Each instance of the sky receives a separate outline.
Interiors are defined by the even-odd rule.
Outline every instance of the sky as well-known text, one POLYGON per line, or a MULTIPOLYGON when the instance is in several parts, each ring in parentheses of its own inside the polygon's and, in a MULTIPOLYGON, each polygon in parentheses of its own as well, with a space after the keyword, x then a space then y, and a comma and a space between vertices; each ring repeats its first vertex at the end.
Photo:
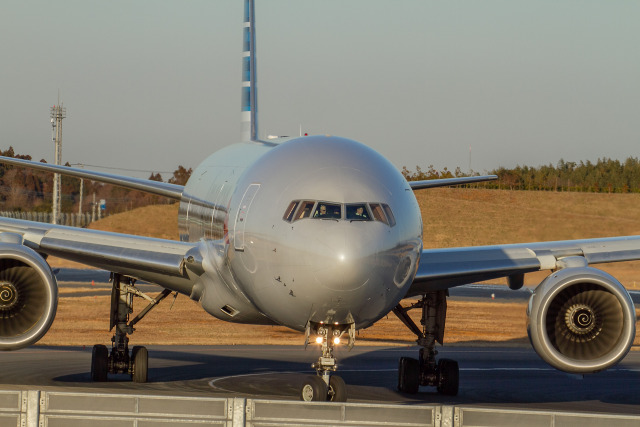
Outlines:
MULTIPOLYGON (((623 160, 638 155, 640 144, 640 1, 537 1, 323 0, 256 0, 258 68, 259 135, 331 134, 355 139, 377 150, 397 166, 471 169, 481 173, 501 167, 536 166, 564 161, 595 161, 603 157, 623 160)), ((239 140, 243 0, 55 1, 3 0, 0 6, 0 150, 13 146, 16 152, 52 162, 55 148, 51 138, 50 108, 58 103, 58 92, 68 114, 63 123, 63 162, 119 168, 105 171, 147 178, 152 171, 161 172, 166 180, 178 165, 195 168, 208 154, 239 140)))

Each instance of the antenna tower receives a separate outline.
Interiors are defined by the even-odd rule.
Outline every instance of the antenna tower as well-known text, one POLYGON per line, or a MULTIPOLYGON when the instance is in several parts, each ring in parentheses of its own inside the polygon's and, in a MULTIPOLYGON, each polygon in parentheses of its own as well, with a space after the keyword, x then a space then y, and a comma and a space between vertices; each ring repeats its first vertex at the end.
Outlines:
MULTIPOLYGON (((54 165, 61 165, 62 137, 62 121, 66 116, 66 110, 58 100, 59 105, 51 107, 51 115, 50 113, 52 128, 52 139, 55 145, 55 154, 54 165)), ((57 224, 60 217, 61 207, 61 175, 54 172, 53 187, 52 224, 57 224)))

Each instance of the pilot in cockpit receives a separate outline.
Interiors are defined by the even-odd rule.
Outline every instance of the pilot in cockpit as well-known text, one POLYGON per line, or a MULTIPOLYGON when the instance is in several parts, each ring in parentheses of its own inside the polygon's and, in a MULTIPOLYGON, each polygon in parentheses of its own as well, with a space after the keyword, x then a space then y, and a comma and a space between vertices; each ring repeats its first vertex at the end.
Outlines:
POLYGON ((356 219, 360 219, 364 220, 369 218, 366 216, 368 215, 364 214, 364 207, 362 206, 358 206, 356 209, 355 215, 356 219))
POLYGON ((328 217, 326 205, 322 204, 323 205, 320 205, 317 212, 316 211, 316 216, 320 218, 324 218, 328 217))
POLYGON ((322 203, 318 205, 314 214, 314 218, 323 219, 340 219, 341 215, 341 209, 340 205, 334 204, 322 203))

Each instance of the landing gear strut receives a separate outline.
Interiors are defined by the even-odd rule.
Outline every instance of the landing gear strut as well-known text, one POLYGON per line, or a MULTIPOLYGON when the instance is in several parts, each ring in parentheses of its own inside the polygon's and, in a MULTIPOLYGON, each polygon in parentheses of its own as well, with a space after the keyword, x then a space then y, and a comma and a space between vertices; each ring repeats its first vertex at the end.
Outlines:
POLYGON ((112 340, 112 347, 110 355, 106 346, 98 344, 93 347, 91 369, 91 381, 100 382, 107 381, 107 374, 129 374, 134 382, 145 383, 148 378, 148 353, 146 348, 141 346, 134 346, 130 355, 128 345, 129 340, 128 336, 134 332, 134 325, 140 321, 148 312, 172 292, 167 289, 163 290, 154 300, 135 287, 135 281, 128 277, 113 273, 112 280, 113 285, 111 297, 110 330, 116 329, 112 340), (142 297, 150 302, 133 320, 129 321, 129 316, 133 311, 133 296, 142 297))
POLYGON ((398 381, 398 390, 407 393, 417 393, 420 386, 435 386, 440 394, 452 396, 457 395, 459 386, 459 370, 457 361, 442 358, 436 362, 435 342, 443 344, 444 330, 446 315, 446 298, 449 291, 444 290, 427 293, 417 302, 406 308, 398 304, 392 312, 417 336, 417 344, 421 347, 418 359, 402 357, 399 362, 398 381), (407 313, 414 308, 422 308, 421 329, 417 326, 407 313))
POLYGON ((346 385, 343 379, 336 375, 332 375, 338 368, 337 360, 333 355, 334 346, 339 343, 341 338, 344 333, 348 332, 349 336, 349 348, 352 348, 355 341, 355 324, 339 325, 318 324, 311 322, 307 327, 305 347, 308 343, 310 332, 312 331, 317 335, 316 342, 322 344, 322 354, 318 359, 318 361, 312 364, 312 368, 316 370, 317 375, 311 375, 306 378, 300 390, 300 398, 304 401, 323 401, 346 402, 347 398, 346 385))

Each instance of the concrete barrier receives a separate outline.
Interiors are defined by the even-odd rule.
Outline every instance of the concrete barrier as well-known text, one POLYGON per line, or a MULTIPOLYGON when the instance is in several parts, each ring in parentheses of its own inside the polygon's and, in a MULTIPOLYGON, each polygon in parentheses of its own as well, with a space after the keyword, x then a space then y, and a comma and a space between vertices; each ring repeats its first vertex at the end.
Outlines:
POLYGON ((593 426, 628 427, 640 425, 640 416, 627 415, 505 409, 432 404, 408 405, 353 403, 304 402, 281 400, 251 399, 235 397, 196 397, 103 393, 71 392, 36 390, 14 391, 0 391, 0 426, 39 427, 74 427, 78 426, 105 427, 122 427, 183 426, 208 425, 232 427, 303 426, 396 426, 401 427, 424 426, 434 427, 531 426, 559 427, 570 426, 589 427, 593 426))

